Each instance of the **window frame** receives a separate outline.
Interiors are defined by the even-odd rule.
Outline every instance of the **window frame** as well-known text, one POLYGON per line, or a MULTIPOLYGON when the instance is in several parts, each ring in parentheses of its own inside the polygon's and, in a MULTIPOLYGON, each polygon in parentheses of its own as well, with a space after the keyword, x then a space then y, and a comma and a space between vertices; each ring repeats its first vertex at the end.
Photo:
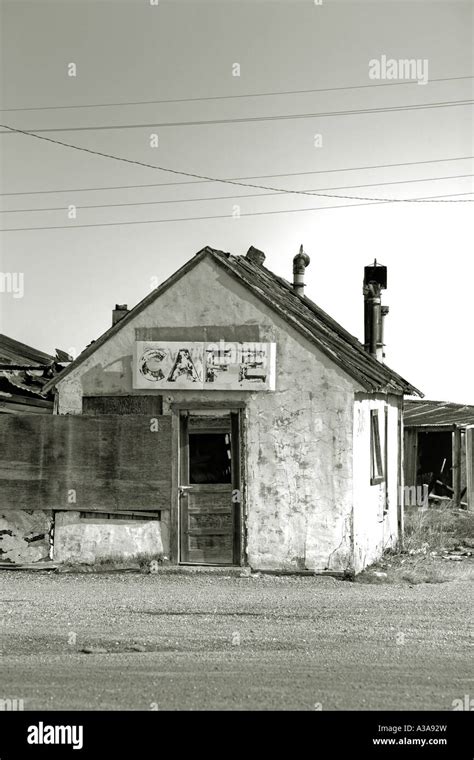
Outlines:
POLYGON ((370 485, 377 485, 385 482, 385 475, 384 460, 380 432, 379 409, 370 409, 370 485))

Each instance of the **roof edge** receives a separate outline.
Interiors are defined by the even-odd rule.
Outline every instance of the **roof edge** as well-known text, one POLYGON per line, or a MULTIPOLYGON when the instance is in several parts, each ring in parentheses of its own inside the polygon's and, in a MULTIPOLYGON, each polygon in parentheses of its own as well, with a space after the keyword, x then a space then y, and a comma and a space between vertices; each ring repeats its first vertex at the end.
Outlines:
POLYGON ((213 249, 208 246, 207 245, 186 262, 160 285, 139 302, 114 325, 113 325, 82 351, 76 359, 57 375, 46 383, 44 387, 47 392, 57 386, 67 376, 87 359, 111 337, 121 330, 123 326, 135 317, 158 297, 195 266, 207 255, 212 255, 213 249))

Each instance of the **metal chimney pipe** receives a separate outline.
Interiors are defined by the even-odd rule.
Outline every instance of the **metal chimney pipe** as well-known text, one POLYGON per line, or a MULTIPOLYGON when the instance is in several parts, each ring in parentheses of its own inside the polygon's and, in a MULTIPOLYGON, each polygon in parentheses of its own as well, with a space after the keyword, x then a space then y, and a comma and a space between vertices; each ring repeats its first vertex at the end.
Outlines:
POLYGON ((381 307, 381 314, 380 337, 380 342, 379 346, 380 360, 384 361, 386 356, 385 351, 385 319, 389 312, 389 306, 383 305, 381 307))
POLYGON ((365 267, 364 274, 363 295, 364 293, 364 346, 366 351, 373 357, 382 362, 384 358, 384 319, 388 311, 388 307, 381 305, 381 291, 387 287, 387 268, 379 264, 375 260, 373 265, 365 267))
POLYGON ((364 309, 365 331, 364 343, 365 349, 372 357, 377 358, 377 348, 379 343, 381 319, 381 300, 380 287, 377 283, 371 282, 364 287, 364 309))
POLYGON ((293 288, 296 294, 303 296, 305 287, 304 278, 305 269, 310 264, 310 258, 303 250, 303 245, 301 245, 299 252, 293 259, 293 288))

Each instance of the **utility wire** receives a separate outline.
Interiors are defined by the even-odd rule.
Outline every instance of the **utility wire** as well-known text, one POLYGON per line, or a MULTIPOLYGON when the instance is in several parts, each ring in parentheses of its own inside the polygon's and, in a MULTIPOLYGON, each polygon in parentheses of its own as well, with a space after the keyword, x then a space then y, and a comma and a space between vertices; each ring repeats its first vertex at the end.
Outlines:
POLYGON ((244 187, 290 194, 318 196, 323 197, 351 200, 370 201, 393 202, 424 202, 443 203, 469 202, 469 200, 442 200, 408 199, 369 198, 360 196, 340 195, 321 193, 314 193, 309 191, 299 190, 290 190, 283 188, 278 188, 226 179, 221 179, 193 173, 176 170, 121 157, 68 143, 26 131, 0 124, 2 128, 54 144, 95 155, 130 164, 167 172, 174 174, 191 177, 197 179, 212 181, 244 187))
MULTIPOLYGON (((232 199, 270 197, 286 193, 279 191, 277 192, 269 192, 222 196, 217 196, 201 198, 192 198, 119 203, 80 205, 76 205, 78 209, 88 209, 109 208, 166 204, 217 201, 232 199)), ((466 178, 473 177, 473 174, 465 174, 440 177, 394 181, 390 182, 372 183, 361 185, 355 185, 312 189, 310 192, 318 192, 328 190, 335 190, 388 185, 439 181, 451 179, 466 178)), ((48 211, 65 211, 67 207, 63 206, 59 207, 53 207, 18 209, 0 209, 0 213, 20 213, 48 211)))
MULTIPOLYGON (((195 221, 204 220, 211 220, 225 218, 229 219, 236 218, 228 214, 222 215, 215 215, 192 217, 160 219, 158 220, 147 220, 120 222, 96 223, 73 225, 64 225, 39 227, 7 228, 0 230, 0 232, 35 231, 43 230, 66 229, 118 226, 123 226, 145 224, 155 224, 173 222, 195 221)), ((388 201, 376 201, 372 202, 367 202, 351 204, 343 204, 331 206, 280 210, 252 212, 240 214, 237 218, 279 214, 295 213, 311 211, 323 211, 331 209, 378 205, 388 201)), ((446 196, 429 196, 424 198, 412 199, 421 201, 430 198, 441 198, 446 196)), ((459 193, 455 195, 464 195, 472 193, 459 193)))
MULTIPOLYGON (((474 100, 459 100, 455 101, 437 102, 422 104, 406 105, 365 109, 358 109, 313 113, 244 117, 171 122, 112 125, 104 125, 73 127, 41 128, 28 129, 35 134, 57 132, 104 131, 144 128, 157 129, 171 127, 205 126, 214 125, 248 123, 306 119, 311 118, 321 118, 337 116, 355 115, 381 113, 401 112, 452 107, 462 107, 474 104, 474 100)), ((0 134, 8 134, 8 132, 0 132, 0 134)))
MULTIPOLYGON (((330 169, 276 174, 256 175, 228 178, 234 180, 263 179, 333 173, 397 167, 456 161, 461 161, 474 159, 474 156, 455 157, 399 163, 336 168, 330 169)), ((67 193, 88 192, 95 191, 161 187, 188 185, 207 184, 215 182, 215 180, 186 180, 186 181, 131 185, 110 186, 79 188, 54 189, 12 192, 6 192, 0 193, 0 196, 10 196, 67 193)), ((365 186, 360 184, 358 187, 365 186)))
MULTIPOLYGON (((388 82, 370 84, 332 87, 295 90, 252 93, 212 96, 193 97, 112 103, 100 103, 76 105, 21 107, 0 109, 0 112, 56 110, 91 108, 101 108, 146 105, 193 102, 238 99, 257 97, 266 97, 291 95, 350 90, 380 87, 411 85, 419 83, 415 80, 410 81, 388 82)), ((473 75, 446 77, 429 79, 427 83, 472 79, 473 75)))

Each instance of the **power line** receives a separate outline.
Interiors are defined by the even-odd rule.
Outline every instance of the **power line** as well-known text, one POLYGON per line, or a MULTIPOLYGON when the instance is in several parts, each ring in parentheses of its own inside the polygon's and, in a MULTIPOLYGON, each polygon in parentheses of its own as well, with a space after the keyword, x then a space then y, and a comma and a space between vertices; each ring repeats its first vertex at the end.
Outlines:
MULTIPOLYGON (((332 173, 407 166, 466 160, 474 159, 474 156, 454 157, 410 162, 337 168, 330 169, 276 174, 256 175, 228 178, 236 181, 254 179, 262 179, 332 173)), ((84 192, 144 188, 188 185, 207 184, 215 182, 217 180, 188 180, 186 181, 144 184, 79 188, 54 189, 27 191, 9 192, 0 193, 0 196, 10 196, 84 192)), ((358 187, 365 186, 360 184, 358 187)))
MULTIPOLYGON (((473 104, 474 100, 459 100, 457 101, 436 102, 432 103, 396 106, 367 109, 356 109, 341 111, 333 111, 313 113, 261 116, 253 117, 240 117, 224 119, 214 119, 186 121, 113 125, 105 125, 53 128, 36 128, 27 130, 36 134, 56 132, 103 131, 144 128, 151 129, 157 129, 171 127, 207 126, 214 125, 265 122, 287 120, 296 120, 314 118, 381 113, 401 112, 452 107, 462 107, 473 104)), ((8 134, 8 132, 0 132, 0 134, 8 134)))
POLYGON ((290 190, 283 188, 278 188, 226 179, 221 179, 204 175, 167 168, 114 155, 79 146, 15 128, 0 124, 2 128, 54 144, 95 155, 130 164, 140 166, 183 176, 187 176, 196 179, 211 181, 269 191, 291 194, 306 195, 353 200, 391 202, 444 202, 448 203, 465 202, 469 201, 444 200, 405 199, 369 198, 365 197, 345 195, 338 195, 323 193, 314 193, 309 191, 299 190, 290 190))
MULTIPOLYGON (((223 215, 215 215, 192 217, 160 219, 161 220, 147 220, 120 222, 96 223, 73 225, 60 225, 39 227, 7 228, 0 230, 2 232, 32 231, 62 229, 72 229, 98 227, 123 226, 145 224, 157 224, 161 223, 190 221, 209 220, 225 218, 230 219, 235 218, 227 213, 223 215)), ((239 214, 238 218, 255 216, 281 214, 294 213, 312 211, 323 211, 331 209, 378 205, 393 201, 376 201, 372 202, 367 202, 351 204, 341 204, 332 206, 281 210, 250 212, 243 214, 239 214)), ((412 199, 417 201, 447 197, 445 196, 429 196, 424 198, 412 199)), ((453 195, 464 195, 472 193, 458 193, 453 195)))
MULTIPOLYGON (((216 201, 245 198, 275 197, 277 195, 285 194, 284 190, 275 192, 270 192, 235 195, 206 197, 207 198, 192 198, 134 202, 101 204, 81 205, 76 207, 79 209, 93 209, 168 204, 197 202, 216 201)), ((465 174, 463 175, 454 175, 443 177, 425 178, 366 184, 311 189, 309 192, 318 192, 328 190, 334 190, 391 185, 438 181, 453 179, 473 177, 473 174, 465 174)), ((66 206, 59 207, 32 208, 24 209, 0 209, 0 213, 20 213, 50 211, 66 211, 66 206)))
MULTIPOLYGON (((360 85, 343 86, 284 91, 279 91, 239 94, 195 97, 137 101, 114 103, 101 103, 74 105, 25 107, 0 109, 0 112, 8 112, 75 109, 88 108, 101 108, 146 105, 178 103, 239 99, 257 97, 281 96, 303 94, 362 89, 380 87, 411 85, 419 83, 415 80, 396 82, 388 82, 360 85)), ((472 79, 473 75, 446 77, 429 79, 427 83, 472 79)))

